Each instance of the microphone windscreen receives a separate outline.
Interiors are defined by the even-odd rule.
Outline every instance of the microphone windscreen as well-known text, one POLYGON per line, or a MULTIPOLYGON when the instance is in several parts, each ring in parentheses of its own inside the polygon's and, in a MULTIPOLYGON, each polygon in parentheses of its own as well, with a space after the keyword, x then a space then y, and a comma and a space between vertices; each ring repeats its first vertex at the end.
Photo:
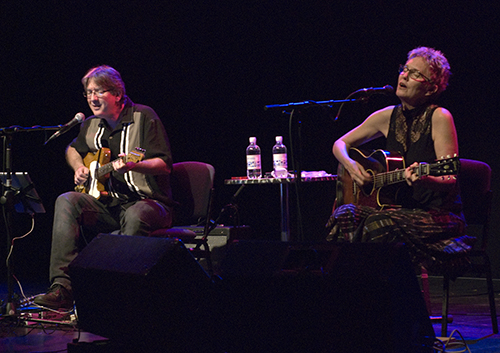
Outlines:
POLYGON ((80 112, 76 114, 75 117, 77 119, 78 123, 82 123, 85 119, 86 118, 84 114, 80 112))

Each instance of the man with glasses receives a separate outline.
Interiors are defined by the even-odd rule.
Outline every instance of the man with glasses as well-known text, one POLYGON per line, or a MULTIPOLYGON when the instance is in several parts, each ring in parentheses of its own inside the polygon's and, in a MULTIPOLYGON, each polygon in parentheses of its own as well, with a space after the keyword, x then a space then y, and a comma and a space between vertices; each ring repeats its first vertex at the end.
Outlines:
MULTIPOLYGON (((362 190, 352 201, 342 202, 348 199, 349 194, 337 195, 337 204, 327 226, 329 230, 328 241, 366 242, 403 242, 407 244, 415 262, 438 266, 452 254, 469 250, 474 239, 464 236, 465 223, 462 215, 458 186, 456 181, 458 149, 457 135, 452 115, 449 111, 435 104, 437 98, 446 89, 451 72, 448 61, 440 51, 425 47, 419 47, 409 52, 406 63, 400 67, 396 94, 400 101, 400 105, 387 107, 372 114, 360 125, 344 135, 334 143, 333 152, 342 167, 338 170, 345 172, 345 185, 351 185, 351 193, 362 190), (445 176, 436 176, 421 171, 441 158, 449 158, 449 169, 445 176), (379 151, 372 154, 363 152, 356 147, 383 136, 386 140, 385 150, 392 152, 379 151), (394 169, 399 168, 400 183, 395 183, 390 187, 385 185, 381 177, 394 178, 396 173, 389 174, 388 165, 394 169), (384 167, 374 171, 374 165, 384 167), (374 158, 379 159, 379 163, 372 163, 374 158)), ((459 271, 463 260, 457 260, 457 271, 459 271)))
POLYGON ((54 309, 68 309, 73 307, 71 280, 67 272, 69 263, 77 256, 79 250, 97 234, 119 230, 120 234, 147 236, 151 231, 171 226, 171 209, 173 205, 169 180, 169 175, 172 169, 172 157, 168 138, 163 125, 153 109, 147 106, 133 103, 126 94, 124 83, 119 72, 108 66, 103 65, 89 70, 82 80, 85 96, 93 115, 82 124, 79 134, 66 149, 66 159, 69 165, 74 171, 74 181, 79 191, 66 192, 58 197, 55 204, 50 265, 50 277, 51 285, 47 293, 36 297, 35 304, 54 309), (99 176, 102 167, 109 167, 106 171, 108 178, 99 176))

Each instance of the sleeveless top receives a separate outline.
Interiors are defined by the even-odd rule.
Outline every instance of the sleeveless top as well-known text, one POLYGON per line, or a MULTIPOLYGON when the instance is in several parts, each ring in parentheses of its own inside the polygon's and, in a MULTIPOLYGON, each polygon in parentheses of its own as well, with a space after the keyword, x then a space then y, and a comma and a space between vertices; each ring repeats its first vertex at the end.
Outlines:
MULTIPOLYGON (((436 155, 434 149, 434 142, 432 138, 432 116, 434 112, 438 107, 435 105, 427 105, 407 111, 402 110, 402 105, 396 105, 391 115, 389 130, 386 143, 386 150, 394 152, 398 152, 404 159, 406 167, 415 162, 424 162, 431 163, 436 161, 436 155)), ((417 208, 427 210, 450 211, 458 215, 461 215, 461 203, 459 193, 458 181, 450 192, 443 192, 430 190, 416 183, 412 188, 405 184, 401 189, 402 195, 400 200, 405 208, 417 208)))

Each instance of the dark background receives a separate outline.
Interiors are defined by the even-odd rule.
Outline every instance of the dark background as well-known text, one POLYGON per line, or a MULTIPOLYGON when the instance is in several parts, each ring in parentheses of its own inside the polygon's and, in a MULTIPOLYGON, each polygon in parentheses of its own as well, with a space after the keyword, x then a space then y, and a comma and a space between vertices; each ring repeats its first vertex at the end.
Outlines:
MULTIPOLYGON (((91 113, 82 94, 81 78, 90 67, 106 63, 120 71, 132 101, 154 107, 167 129, 176 162, 194 160, 212 163, 216 169, 216 197, 215 216, 237 190, 236 186, 224 186, 223 179, 245 175, 245 150, 250 136, 256 136, 262 151, 264 173, 272 170, 271 150, 276 135, 282 135, 290 151, 289 116, 277 111, 264 111, 264 105, 312 100, 342 99, 358 88, 396 85, 398 65, 405 62, 408 51, 418 46, 430 46, 443 51, 451 64, 453 75, 440 103, 454 114, 462 158, 480 159, 493 167, 493 190, 498 190, 497 120, 499 108, 496 89, 498 82, 499 2, 465 1, 444 2, 436 1, 213 1, 187 0, 164 3, 147 1, 93 2, 51 1, 23 3, 3 2, 0 6, 1 46, 2 54, 0 127, 64 124, 80 111, 89 117, 91 113)), ((15 272, 21 280, 29 276, 47 276, 54 199, 61 193, 73 189, 72 172, 64 162, 64 148, 77 134, 77 128, 44 146, 44 142, 51 132, 20 132, 13 135, 12 148, 13 171, 29 171, 48 213, 35 215, 35 229, 30 236, 15 243, 14 256, 15 272)), ((305 170, 324 170, 335 175, 337 164, 331 152, 333 142, 375 110, 398 102, 395 96, 376 95, 368 103, 347 105, 336 123, 331 120, 338 109, 313 108, 302 111, 291 124, 295 135, 300 122, 302 140, 301 167, 305 170)), ((252 227, 255 238, 279 239, 279 188, 275 186, 247 186, 238 198, 241 220, 252 227)), ((324 238, 323 229, 334 200, 334 183, 306 185, 301 203, 305 240, 318 240, 324 238)), ((496 278, 500 276, 498 207, 500 195, 496 192, 490 248, 496 278)), ((30 229, 30 219, 24 215, 15 215, 14 235, 18 236, 30 229)), ((296 202, 291 192, 292 231, 296 232, 296 202)))

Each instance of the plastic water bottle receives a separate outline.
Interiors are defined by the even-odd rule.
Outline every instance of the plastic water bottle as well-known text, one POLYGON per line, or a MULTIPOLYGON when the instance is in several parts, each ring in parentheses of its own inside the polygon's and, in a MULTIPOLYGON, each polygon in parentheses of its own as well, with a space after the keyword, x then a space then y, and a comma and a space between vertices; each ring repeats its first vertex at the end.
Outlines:
POLYGON ((283 142, 283 136, 275 136, 276 143, 273 147, 272 154, 273 152, 273 176, 276 178, 285 178, 288 176, 287 155, 287 149, 283 142))
POLYGON ((249 139, 250 145, 246 148, 247 171, 247 175, 248 179, 257 179, 262 177, 261 156, 261 151, 260 147, 256 143, 256 137, 250 137, 249 139))

